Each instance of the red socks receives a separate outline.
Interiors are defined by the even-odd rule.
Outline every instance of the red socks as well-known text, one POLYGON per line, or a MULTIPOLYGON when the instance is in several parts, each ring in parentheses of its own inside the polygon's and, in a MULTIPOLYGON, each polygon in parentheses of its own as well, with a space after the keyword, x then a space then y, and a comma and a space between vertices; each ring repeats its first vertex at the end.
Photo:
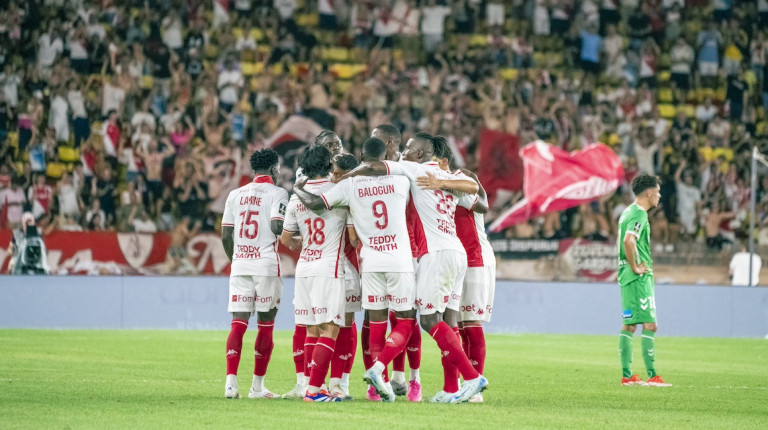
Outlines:
POLYGON ((448 325, 444 322, 440 322, 430 330, 430 335, 435 339, 443 357, 451 362, 458 370, 465 380, 469 380, 477 378, 479 374, 474 368, 463 351, 458 337, 448 325))
POLYGON ((227 375, 237 375, 242 347, 243 338, 248 326, 248 320, 232 319, 231 328, 226 344, 226 349, 227 375))
POLYGON ((312 365, 310 372, 309 386, 316 387, 320 387, 324 383, 328 370, 329 365, 334 352, 336 342, 333 339, 325 337, 320 337, 317 341, 311 359, 312 365))
POLYGON ((382 351, 378 356, 377 360, 386 366, 397 356, 402 353, 407 344, 412 332, 412 328, 416 323, 415 319, 407 318, 397 318, 397 323, 390 333, 389 337, 385 340, 385 345, 382 351))
POLYGON ((441 361, 443 368, 444 376, 444 380, 443 391, 450 393, 456 393, 459 389, 459 373, 456 367, 446 355, 442 354, 441 357, 441 361))
POLYGON ((304 373, 307 378, 309 378, 311 369, 313 355, 316 344, 319 338, 315 337, 306 336, 304 344, 304 373))
POLYGON ((255 376, 264 376, 266 373, 273 349, 273 339, 274 321, 268 322, 260 322, 257 324, 258 328, 254 350, 255 354, 254 373, 255 376))
POLYGON ((304 370, 304 346, 306 334, 306 326, 302 325, 296 325, 295 330, 293 336, 293 358, 295 366, 295 373, 302 373, 304 370))
POLYGON ((470 356, 469 347, 469 342, 465 329, 463 327, 459 329, 459 335, 461 339, 462 347, 463 350, 469 359, 470 356))
POLYGON ((351 349, 351 357, 345 362, 345 366, 343 372, 348 374, 351 373, 352 368, 356 354, 357 348, 357 328, 356 323, 354 320, 350 329, 351 332, 350 337, 352 342, 351 349))
POLYGON ((422 341, 421 334, 421 328, 418 324, 414 324, 411 334, 410 338, 406 347, 406 352, 410 369, 420 369, 421 353, 421 345, 422 341))
POLYGON ((482 325, 477 326, 465 326, 462 330, 467 340, 464 342, 468 344, 465 348, 468 358, 478 373, 483 374, 484 366, 486 355, 486 344, 482 325))
POLYGON ((336 342, 335 350, 331 360, 330 378, 340 378, 345 370, 347 361, 352 360, 354 354, 353 350, 352 327, 340 327, 336 342))
MULTIPOLYGON (((395 371, 404 372, 406 351, 405 353, 405 349, 392 360, 392 370, 395 371)), ((391 330, 395 329, 397 325, 397 320, 396 315, 394 311, 389 311, 389 319, 391 330)))
POLYGON ((369 321, 364 321, 361 331, 360 341, 362 345, 362 357, 365 369, 369 369, 373 364, 374 360, 371 354, 370 345, 370 328, 369 321))
MULTIPOLYGON (((372 360, 371 365, 376 361, 383 350, 386 342, 387 320, 383 321, 369 321, 370 334, 369 335, 369 348, 372 360)), ((384 380, 388 382, 388 375, 386 369, 383 371, 384 380)))

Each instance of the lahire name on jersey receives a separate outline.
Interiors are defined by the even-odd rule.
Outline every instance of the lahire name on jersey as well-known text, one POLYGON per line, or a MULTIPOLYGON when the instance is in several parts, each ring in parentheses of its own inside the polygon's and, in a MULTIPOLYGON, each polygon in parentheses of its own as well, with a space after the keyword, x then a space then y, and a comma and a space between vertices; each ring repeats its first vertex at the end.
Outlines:
POLYGON ((241 196, 240 199, 240 205, 261 205, 261 197, 253 196, 241 196))
POLYGON ((395 188, 394 185, 387 185, 383 186, 379 186, 360 188, 358 189, 358 193, 359 197, 378 196, 378 195, 391 194, 395 192, 395 188))
POLYGON ((256 259, 260 258, 260 247, 257 247, 249 245, 237 245, 237 251, 234 255, 234 259, 256 259))
POLYGON ((451 222, 449 222, 445 220, 437 219, 436 222, 437 220, 438 229, 442 232, 449 235, 455 235, 455 224, 451 222))
POLYGON ((398 249, 396 241, 396 235, 384 235, 382 236, 377 236, 369 238, 369 243, 372 249, 379 252, 389 251, 393 251, 398 249))

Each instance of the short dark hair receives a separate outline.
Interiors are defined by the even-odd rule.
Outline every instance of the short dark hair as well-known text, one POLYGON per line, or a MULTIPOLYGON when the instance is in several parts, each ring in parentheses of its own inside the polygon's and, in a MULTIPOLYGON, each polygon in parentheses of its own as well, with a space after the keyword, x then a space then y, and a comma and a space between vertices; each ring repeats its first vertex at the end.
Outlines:
POLYGON ((401 132, 399 128, 391 124, 382 124, 375 127, 374 129, 380 131, 387 140, 391 140, 399 143, 402 137, 401 132))
POLYGON ((431 150, 431 154, 435 154, 435 144, 433 140, 433 136, 431 134, 424 132, 420 132, 415 134, 412 138, 415 140, 421 140, 426 142, 430 144, 429 145, 425 150, 431 150))
POLYGON ((336 134, 333 130, 325 129, 318 134, 314 141, 315 146, 316 145, 320 145, 320 141, 321 142, 327 137, 332 136, 336 136, 336 134))
POLYGON ((350 154, 341 154, 334 159, 334 162, 340 170, 348 171, 352 170, 357 167, 360 163, 354 155, 350 154))
POLYGON ((632 182, 632 190, 635 195, 636 196, 640 194, 648 189, 653 188, 660 185, 660 180, 657 176, 645 174, 641 174, 635 178, 632 182))
POLYGON ((435 150, 434 155, 439 159, 446 159, 450 162, 452 158, 452 152, 449 146, 445 137, 440 135, 435 135, 432 140, 435 150))
POLYGON ((310 145, 299 155, 298 160, 299 167, 301 167, 303 173, 307 178, 312 179, 319 177, 324 177, 328 176, 331 170, 331 160, 332 156, 329 150, 325 147, 321 145, 310 145))
POLYGON ((279 156, 273 149, 265 148, 259 151, 255 151, 250 158, 250 163, 251 167, 254 172, 266 172, 279 163, 279 156))
POLYGON ((380 139, 371 137, 365 140, 363 144, 363 154, 367 157, 371 157, 380 158, 382 154, 386 153, 386 144, 380 139))

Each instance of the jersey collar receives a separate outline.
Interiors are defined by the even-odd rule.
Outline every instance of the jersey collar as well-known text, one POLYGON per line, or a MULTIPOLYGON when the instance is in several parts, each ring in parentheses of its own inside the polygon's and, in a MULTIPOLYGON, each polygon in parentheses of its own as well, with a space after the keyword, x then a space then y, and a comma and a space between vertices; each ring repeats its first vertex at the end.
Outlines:
POLYGON ((273 180, 270 176, 266 175, 256 175, 253 180, 253 183, 267 183, 275 185, 273 180))

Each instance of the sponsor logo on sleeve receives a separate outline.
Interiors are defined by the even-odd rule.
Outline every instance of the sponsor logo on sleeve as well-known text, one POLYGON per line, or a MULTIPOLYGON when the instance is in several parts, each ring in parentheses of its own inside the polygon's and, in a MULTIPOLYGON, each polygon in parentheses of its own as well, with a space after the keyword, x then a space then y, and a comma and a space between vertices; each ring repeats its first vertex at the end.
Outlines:
POLYGON ((635 222, 633 228, 634 231, 638 233, 640 232, 642 226, 641 225, 639 222, 635 222))
POLYGON ((279 206, 279 214, 281 215, 285 215, 286 211, 286 206, 284 203, 280 203, 279 206))

